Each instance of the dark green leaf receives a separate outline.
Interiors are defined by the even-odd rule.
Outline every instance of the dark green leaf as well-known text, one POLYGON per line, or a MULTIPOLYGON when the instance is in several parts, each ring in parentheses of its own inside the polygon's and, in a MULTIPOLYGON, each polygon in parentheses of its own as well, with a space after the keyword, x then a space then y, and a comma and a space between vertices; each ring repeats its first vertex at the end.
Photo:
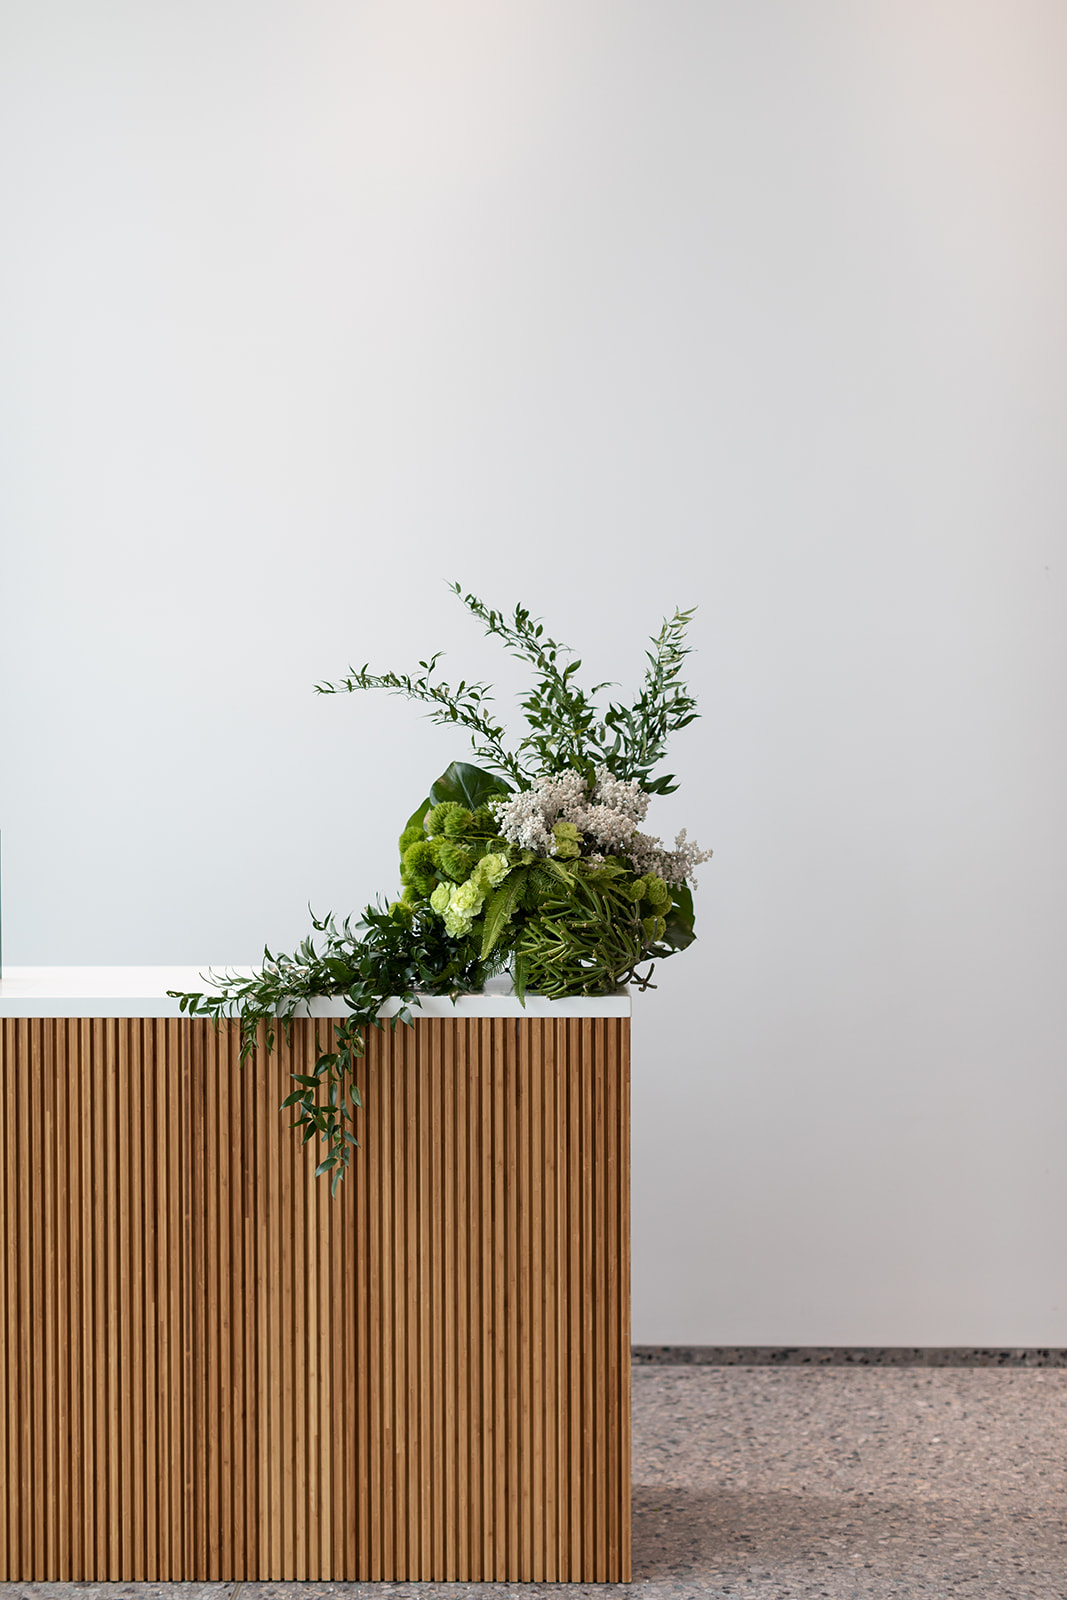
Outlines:
POLYGON ((422 828, 426 816, 431 808, 431 800, 427 797, 409 818, 402 831, 406 833, 410 829, 416 827, 422 828))
POLYGON ((434 806, 444 801, 454 801, 473 811, 492 797, 511 793, 509 786, 498 777, 470 764, 462 762, 453 762, 431 787, 429 800, 434 806))

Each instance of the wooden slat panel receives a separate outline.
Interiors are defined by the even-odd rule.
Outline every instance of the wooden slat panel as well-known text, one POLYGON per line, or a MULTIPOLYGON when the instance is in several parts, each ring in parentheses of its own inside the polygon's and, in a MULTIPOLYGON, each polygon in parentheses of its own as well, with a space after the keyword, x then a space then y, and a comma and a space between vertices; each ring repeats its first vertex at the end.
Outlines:
POLYGON ((0 1578, 9 1581, 405 1580, 410 1581, 629 1581, 629 1024, 621 1019, 422 1019, 412 1028, 371 1031, 361 1077, 360 1151, 335 1200, 313 1175, 322 1147, 301 1147, 278 1108, 296 1072, 314 1062, 316 1023, 296 1023, 289 1043, 241 1068, 236 1028, 191 1020, 38 1020, 0 1022, 0 1578))

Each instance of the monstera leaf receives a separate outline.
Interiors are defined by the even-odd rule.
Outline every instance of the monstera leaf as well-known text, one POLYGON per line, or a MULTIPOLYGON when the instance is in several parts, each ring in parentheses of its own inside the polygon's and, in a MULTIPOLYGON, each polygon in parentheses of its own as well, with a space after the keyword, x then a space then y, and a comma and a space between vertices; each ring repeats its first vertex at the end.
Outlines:
POLYGON ((453 762, 431 787, 429 798, 432 806, 447 801, 456 802, 473 811, 493 797, 512 793, 511 788, 498 777, 470 764, 462 762, 453 762))

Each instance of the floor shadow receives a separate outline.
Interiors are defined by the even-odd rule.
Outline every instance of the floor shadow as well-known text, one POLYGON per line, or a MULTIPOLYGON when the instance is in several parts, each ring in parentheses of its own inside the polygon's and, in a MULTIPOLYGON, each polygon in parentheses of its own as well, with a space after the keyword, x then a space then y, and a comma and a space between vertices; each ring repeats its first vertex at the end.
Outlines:
POLYGON ((855 1495, 829 1496, 787 1491, 756 1492, 637 1486, 633 1496, 633 1573, 635 1582, 698 1580, 702 1583, 752 1582, 752 1574, 777 1574, 782 1581, 846 1576, 867 1582, 912 1583, 915 1594, 930 1594, 929 1583, 950 1582, 956 1594, 1067 1596, 1067 1533, 1058 1518, 1015 1511, 968 1509, 934 1499, 901 1500, 855 1495))

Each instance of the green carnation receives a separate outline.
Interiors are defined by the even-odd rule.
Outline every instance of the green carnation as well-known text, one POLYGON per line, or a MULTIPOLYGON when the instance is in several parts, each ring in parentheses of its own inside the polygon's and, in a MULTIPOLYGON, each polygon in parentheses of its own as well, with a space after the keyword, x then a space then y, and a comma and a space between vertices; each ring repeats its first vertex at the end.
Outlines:
POLYGON ((476 915, 481 909, 485 898, 484 893, 471 878, 453 890, 450 903, 450 908, 462 914, 476 915))
POLYGON ((474 870, 473 879, 481 888, 484 894, 498 886, 511 869, 506 856, 500 853, 487 853, 477 864, 474 870))
POLYGON ((570 859, 578 857, 581 852, 582 836, 575 824, 564 821, 557 821, 554 825, 552 830, 556 845, 556 855, 562 859, 570 859))
POLYGON ((455 882, 460 883, 469 876, 471 869, 471 853, 467 847, 462 844, 448 840, 440 840, 436 850, 441 871, 455 882))
POLYGON ((439 884, 430 895, 430 904, 433 910, 440 915, 444 915, 448 908, 452 892, 452 886, 448 884, 439 884))
POLYGON ((452 937, 463 937, 470 932, 474 918, 481 911, 484 901, 484 895, 472 879, 450 890, 448 905, 444 912, 445 931, 452 937))
POLYGON ((444 915, 445 930, 452 938, 461 938, 466 936, 471 930, 473 918, 448 908, 444 915))

